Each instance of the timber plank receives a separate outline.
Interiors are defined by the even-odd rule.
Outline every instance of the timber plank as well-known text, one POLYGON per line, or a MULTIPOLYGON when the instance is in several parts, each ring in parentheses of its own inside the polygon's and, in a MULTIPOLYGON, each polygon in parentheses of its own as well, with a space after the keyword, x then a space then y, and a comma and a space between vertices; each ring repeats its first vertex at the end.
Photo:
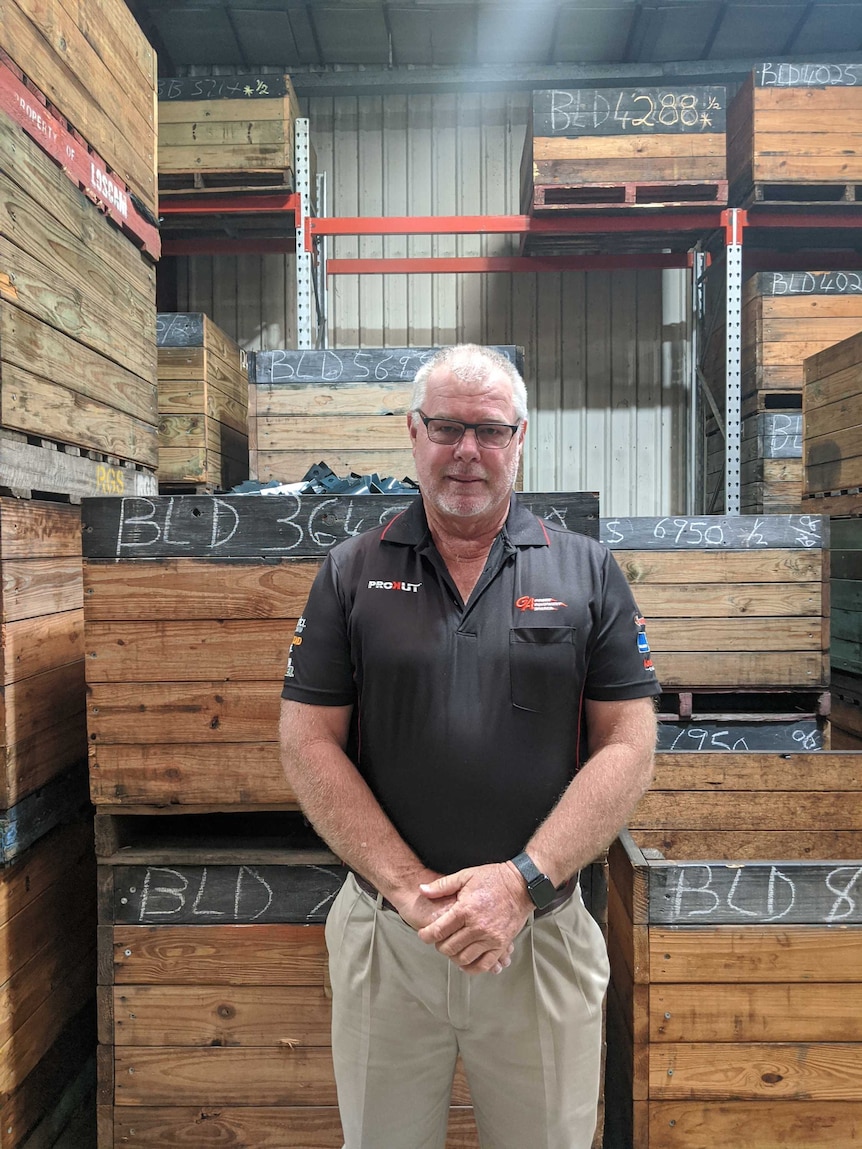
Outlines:
POLYGON ((614 549, 614 556, 631 583, 684 584, 695 582, 706 584, 730 583, 734 584, 791 582, 795 584, 819 581, 822 576, 823 562, 821 549, 801 550, 782 550, 777 554, 772 548, 753 552, 702 550, 686 550, 684 560, 677 551, 614 549))
POLYGON ((2 620, 5 624, 79 610, 83 607, 81 558, 73 555, 30 559, 11 558, 3 561, 2 620))
POLYGON ((250 385, 249 396, 256 419, 321 415, 346 416, 379 416, 406 415, 412 406, 412 384, 403 383, 321 384, 260 384, 250 385))
POLYGON ((845 792, 836 793, 792 791, 786 793, 765 790, 758 792, 749 790, 712 792, 707 803, 699 792, 678 791, 660 794, 648 793, 641 800, 631 820, 631 826, 661 826, 667 829, 714 829, 722 827, 739 831, 760 829, 766 833, 773 830, 862 830, 862 802, 848 798, 845 792))
MULTIPOLYGON (((0 748, 3 768, 0 772, 0 808, 7 809, 15 805, 30 794, 83 761, 87 745, 86 716, 82 705, 81 709, 65 715, 51 725, 47 715, 44 723, 40 722, 32 733, 0 748)), ((36 681, 47 681, 43 676, 34 676, 36 681)))
POLYGON ((650 793, 662 791, 794 791, 853 791, 862 789, 862 759, 851 753, 832 753, 828 752, 779 754, 753 751, 723 753, 710 751, 696 752, 677 751, 656 753, 654 777, 650 786, 650 793))
POLYGON ((276 740, 280 700, 278 682, 217 682, 190 683, 94 683, 89 687, 88 730, 92 742, 153 743, 187 743, 200 739, 210 742, 255 742, 276 740))
POLYGON ((296 619, 302 613, 314 578, 320 566, 319 559, 302 559, 271 563, 213 562, 191 559, 160 559, 144 562, 131 561, 117 562, 86 560, 84 566, 84 602, 86 623, 146 620, 243 619, 296 619))
MULTIPOLYGON (((600 161, 607 159, 645 160, 658 158, 695 159, 712 157, 722 162, 714 166, 714 178, 724 178, 725 139, 722 133, 704 133, 696 135, 659 135, 635 134, 630 136, 602 137, 579 136, 575 138, 558 136, 532 136, 533 162, 548 160, 575 160, 588 159, 600 161)), ((697 173, 686 177, 693 180, 700 178, 702 169, 698 166, 697 173)), ((637 178, 630 170, 629 178, 637 178)))
POLYGON ((2 683, 7 685, 16 680, 29 677, 68 663, 83 660, 84 654, 83 629, 83 609, 54 613, 0 625, 2 637, 2 683))
POLYGON ((769 831, 767 836, 758 831, 719 830, 717 831, 637 827, 637 839, 644 847, 657 849, 678 861, 685 860, 718 859, 730 861, 758 860, 762 861, 769 857, 785 859, 816 859, 853 860, 862 857, 862 834, 855 831, 835 831, 831 829, 796 831, 769 831))
POLYGON ((330 1047, 331 1004, 322 984, 314 986, 234 986, 226 987, 161 985, 116 987, 113 992, 114 1041, 117 1046, 189 1046, 252 1047, 258 1046, 330 1047))
POLYGON ((731 1145, 736 1149, 855 1149, 862 1134, 862 1103, 849 1101, 779 1100, 760 1098, 756 1101, 656 1101, 649 1104, 649 1149, 713 1149, 722 1145, 731 1145))
MULTIPOLYGON (((342 1149, 343 1135, 337 1106, 276 1106, 226 1105, 220 1103, 210 1108, 193 1105, 136 1106, 132 1109, 118 1106, 113 1109, 113 1134, 116 1145, 150 1149, 158 1145, 181 1145, 189 1149, 215 1149, 219 1146, 248 1145, 260 1149, 342 1149)), ((454 1118, 454 1130, 466 1122, 460 1114, 454 1118)), ((447 1149, 461 1149, 462 1142, 447 1142, 447 1149)))
POLYGON ((163 926, 118 926, 113 929, 114 985, 141 984, 304 986, 324 984, 327 961, 322 926, 280 924, 179 927, 163 926), (182 953, 182 963, 176 960, 182 953))
POLYGON ((703 983, 736 982, 845 982, 862 980, 862 927, 734 925, 672 930, 657 928, 650 929, 650 979, 652 983, 677 982, 703 983))
POLYGON ((765 688, 786 687, 809 688, 827 684, 828 671, 823 655, 818 651, 798 651, 791 655, 784 652, 774 654, 755 652, 742 660, 738 654, 669 652, 652 651, 658 678, 665 687, 732 687, 765 688))
POLYGON ((346 474, 352 472, 363 475, 377 473, 382 477, 415 478, 415 466, 412 453, 408 448, 402 450, 378 449, 368 451, 354 450, 347 445, 339 448, 329 447, 324 451, 313 445, 304 450, 290 451, 281 450, 269 451, 258 448, 250 469, 250 477, 261 482, 277 481, 286 483, 301 482, 308 470, 324 457, 326 462, 336 474, 346 474))
POLYGON ((819 649, 821 638, 820 618, 789 618, 783 620, 779 628, 773 619, 742 618, 729 620, 723 619, 656 618, 649 621, 648 630, 650 645, 654 654, 659 651, 766 651, 819 649))
MULTIPOLYGON (((78 729, 77 716, 83 712, 85 703, 84 665, 78 662, 63 665, 29 678, 11 683, 5 690, 3 742, 7 750, 12 749, 25 765, 22 755, 35 752, 39 737, 56 725, 64 723, 70 735, 78 729)), ((86 739, 83 744, 77 747, 77 760, 86 756, 86 739)))
POLYGON ((706 1099, 735 1100, 766 1098, 824 1101, 862 1101, 862 1076, 858 1073, 862 1049, 856 1043, 739 1043, 679 1043, 672 1045, 655 1044, 650 1050, 650 1099, 699 1097, 706 1099))
POLYGON ((282 809, 297 809, 296 798, 286 781, 281 767, 279 746, 273 729, 272 742, 217 743, 121 745, 100 744, 90 747, 90 781, 91 799, 97 806, 121 803, 132 805, 232 806, 252 803, 272 805, 282 809))
POLYGON ((276 684, 283 675, 296 620, 216 620, 203 621, 100 623, 88 623, 86 645, 88 682, 125 682, 194 681, 200 678, 253 681, 272 679, 276 684))
POLYGON ((857 986, 852 984, 759 984, 650 986, 649 1007, 649 1037, 652 1042, 674 1043, 782 1042, 786 1043, 855 1042, 862 1040, 862 1010, 855 1010, 851 1004, 857 996, 857 986))
POLYGON ((45 501, 0 498, 0 558, 5 562, 12 559, 25 559, 69 557, 81 557, 81 525, 79 508, 45 501))
POLYGON ((265 1106, 278 1104, 332 1106, 337 1103, 330 1050, 318 1048, 187 1048, 147 1048, 122 1046, 114 1049, 115 1083, 114 1097, 116 1106, 139 1105, 240 1105, 265 1106))
POLYGON ((770 618, 807 616, 820 617, 824 612, 824 591, 822 582, 787 582, 774 584, 751 582, 725 583, 720 571, 715 583, 688 581, 660 583, 639 580, 644 567, 625 565, 624 570, 633 588, 638 604, 648 620, 663 618, 770 618))

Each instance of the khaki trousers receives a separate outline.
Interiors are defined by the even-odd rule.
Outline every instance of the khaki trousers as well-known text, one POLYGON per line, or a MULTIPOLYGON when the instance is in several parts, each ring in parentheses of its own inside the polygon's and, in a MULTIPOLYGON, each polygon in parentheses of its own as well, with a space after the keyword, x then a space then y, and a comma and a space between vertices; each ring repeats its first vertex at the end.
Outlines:
POLYGON ((394 911, 384 909, 349 877, 332 906, 325 926, 333 994, 332 1047, 345 1149, 444 1149, 454 1065, 460 1053, 469 1083, 482 1149, 590 1149, 595 1128, 601 1065, 602 1001, 610 973, 602 933, 583 905, 579 890, 559 909, 539 919, 531 919, 517 937, 511 965, 499 975, 466 975, 419 937, 394 911))

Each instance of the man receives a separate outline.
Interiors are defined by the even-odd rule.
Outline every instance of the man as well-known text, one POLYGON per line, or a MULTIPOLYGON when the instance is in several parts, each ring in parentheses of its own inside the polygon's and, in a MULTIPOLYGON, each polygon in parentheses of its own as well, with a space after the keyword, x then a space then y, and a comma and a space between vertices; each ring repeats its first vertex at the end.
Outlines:
POLYGON ((575 877, 616 835, 650 782, 655 734, 653 695, 659 693, 638 612, 625 579, 605 546, 535 518, 512 495, 527 426, 525 385, 511 362, 495 351, 463 344, 438 353, 417 373, 408 423, 421 497, 388 524, 333 548, 319 573, 292 646, 283 690, 282 743, 286 775, 317 831, 353 871, 330 909, 326 930, 333 995, 333 1055, 346 1149, 443 1149, 454 1066, 459 1053, 465 1066, 483 1149, 589 1149, 595 1127, 600 1068, 601 1004, 609 973, 602 933, 583 906, 575 877))

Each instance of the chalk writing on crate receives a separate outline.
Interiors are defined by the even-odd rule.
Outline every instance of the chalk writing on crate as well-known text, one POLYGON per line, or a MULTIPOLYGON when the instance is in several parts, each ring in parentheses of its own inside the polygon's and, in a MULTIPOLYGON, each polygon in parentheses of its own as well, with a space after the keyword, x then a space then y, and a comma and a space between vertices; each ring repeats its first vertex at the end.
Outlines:
POLYGON ((193 865, 177 866, 157 865, 118 867, 116 872, 115 917, 117 921, 139 924, 144 923, 206 924, 266 921, 324 921, 329 906, 341 887, 346 873, 344 867, 309 864, 285 866, 263 865, 193 865))
MULTIPOLYGON (((311 383, 412 382, 419 368, 440 349, 432 347, 420 348, 387 348, 307 350, 281 349, 253 353, 251 379, 257 384, 311 383)), ((520 356, 516 348, 503 346, 494 348, 520 367, 520 356)))
POLYGON ((638 518, 602 518, 600 524, 600 540, 613 549, 690 550, 754 550, 770 547, 793 549, 808 549, 821 547, 821 517, 817 515, 789 515, 747 516, 729 516, 638 518))
POLYGON ((757 87, 806 87, 855 86, 862 83, 862 63, 779 63, 765 62, 755 69, 757 87))
MULTIPOLYGON (((314 497, 290 493, 267 497, 249 496, 208 497, 166 496, 153 499, 143 496, 120 500, 118 509, 111 500, 110 534, 93 540, 89 525, 84 538, 89 557, 95 557, 90 547, 93 543, 103 558, 107 547, 116 558, 209 555, 213 557, 302 557, 323 554, 341 541, 387 523, 410 505, 415 496, 314 497)), ((547 520, 594 535, 596 526, 591 497, 540 495, 523 495, 523 504, 547 520)))
POLYGON ((157 93, 158 99, 166 101, 179 100, 237 99, 242 100, 274 98, 282 98, 287 94, 287 88, 283 73, 196 77, 166 77, 158 80, 157 93))
POLYGON ((176 347, 201 346, 203 341, 203 313, 163 313, 159 312, 157 316, 156 333, 156 342, 158 347, 176 347))
POLYGON ((650 921, 694 925, 739 923, 760 924, 846 924, 862 922, 862 863, 777 862, 773 863, 689 863, 655 868, 650 875, 650 921))
POLYGON ((823 748, 822 734, 815 719, 804 718, 791 723, 765 720, 751 723, 739 722, 728 723, 714 720, 682 723, 659 721, 657 751, 698 752, 704 751, 727 752, 754 751, 793 752, 817 751, 823 748))
POLYGON ((533 92, 533 136, 561 136, 638 134, 717 133, 725 132, 726 91, 723 86, 685 88, 555 89, 533 92))
POLYGON ((806 272, 761 272, 760 287, 761 294, 769 296, 802 295, 821 295, 862 294, 862 271, 841 271, 806 272))

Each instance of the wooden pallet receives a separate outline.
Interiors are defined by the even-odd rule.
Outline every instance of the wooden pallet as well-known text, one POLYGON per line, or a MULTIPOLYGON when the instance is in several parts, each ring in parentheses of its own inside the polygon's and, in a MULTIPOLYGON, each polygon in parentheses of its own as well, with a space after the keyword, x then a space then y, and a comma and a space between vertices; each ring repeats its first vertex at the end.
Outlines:
MULTIPOLYGON (((783 207, 792 206, 811 208, 830 206, 854 206, 862 212, 862 181, 853 183, 835 182, 822 183, 804 182, 788 182, 756 183, 746 191, 737 190, 735 194, 736 206, 751 208, 761 205, 779 206, 783 207)), ((756 223, 756 216, 751 221, 756 223)))
POLYGON ((710 181, 680 180, 676 181, 634 181, 601 183, 597 182, 540 184, 534 183, 531 213, 539 215, 561 210, 588 209, 647 208, 683 208, 691 206, 727 206, 727 180, 710 181))

